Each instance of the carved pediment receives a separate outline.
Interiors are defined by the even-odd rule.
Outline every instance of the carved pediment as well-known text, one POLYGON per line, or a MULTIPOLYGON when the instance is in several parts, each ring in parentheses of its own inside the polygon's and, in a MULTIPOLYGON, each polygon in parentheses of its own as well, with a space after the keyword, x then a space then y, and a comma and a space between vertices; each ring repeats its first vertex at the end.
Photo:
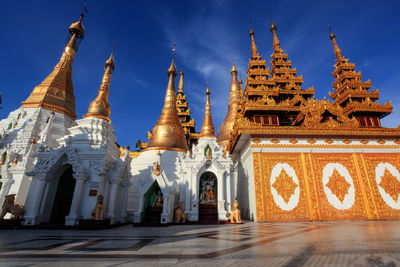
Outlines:
POLYGON ((355 128, 359 127, 359 123, 354 117, 350 118, 348 116, 344 115, 342 107, 334 103, 324 100, 319 101, 315 99, 309 99, 306 103, 300 106, 300 113, 293 122, 293 126, 294 125, 298 124, 304 127, 311 128, 337 128, 341 127, 350 128, 355 128))

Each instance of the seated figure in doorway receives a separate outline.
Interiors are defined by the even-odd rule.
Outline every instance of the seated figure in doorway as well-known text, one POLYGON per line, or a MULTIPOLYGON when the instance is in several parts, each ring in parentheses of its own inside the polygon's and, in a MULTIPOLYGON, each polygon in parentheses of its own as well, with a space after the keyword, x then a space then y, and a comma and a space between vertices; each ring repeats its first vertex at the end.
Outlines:
POLYGON ((163 196, 162 192, 159 189, 157 196, 157 197, 153 204, 152 205, 153 207, 157 207, 162 208, 163 206, 164 199, 163 196))
POLYGON ((210 184, 207 183, 205 187, 205 191, 203 187, 203 191, 201 195, 202 196, 201 203, 214 203, 215 201, 214 193, 212 188, 210 184))

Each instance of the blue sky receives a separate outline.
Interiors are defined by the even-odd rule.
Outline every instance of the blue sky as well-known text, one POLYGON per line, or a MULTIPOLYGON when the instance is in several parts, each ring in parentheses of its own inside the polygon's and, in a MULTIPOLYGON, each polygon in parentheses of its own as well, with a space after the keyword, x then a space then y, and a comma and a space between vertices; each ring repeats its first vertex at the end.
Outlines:
MULTIPOLYGON (((249 18, 252 22, 259 53, 269 63, 272 50, 272 35, 269 31, 271 14, 278 27, 278 35, 281 45, 299 74, 304 78, 303 89, 314 86, 318 98, 328 97, 328 92, 332 90, 334 56, 327 25, 331 24, 344 55, 362 72, 363 80, 372 79, 372 89, 379 89, 381 94, 380 104, 391 100, 395 111, 381 122, 386 127, 397 127, 400 123, 400 70, 399 21, 400 2, 388 0, 376 1, 230 1, 226 0, 146 1, 113 1, 87 0, 89 12, 84 19, 86 35, 79 48, 73 67, 73 78, 76 101, 76 112, 79 120, 87 111, 88 104, 96 97, 103 73, 103 64, 111 52, 113 41, 117 42, 115 56, 116 68, 111 81, 110 93, 111 117, 118 141, 122 145, 135 144, 138 139, 146 141, 146 132, 152 129, 161 112, 167 81, 166 73, 171 60, 171 46, 174 41, 177 45, 176 63, 179 70, 182 65, 185 73, 184 90, 197 125, 196 129, 200 132, 204 111, 206 81, 210 86, 214 125, 217 130, 226 115, 230 81, 230 71, 233 57, 243 79, 245 79, 250 50, 249 18)), ((2 30, 2 63, 0 69, 0 91, 3 95, 3 108, 0 112, 0 118, 4 118, 13 110, 17 109, 30 93, 52 70, 61 56, 66 40, 68 26, 79 18, 82 1, 10 1, 0 0, 0 23, 2 30)))

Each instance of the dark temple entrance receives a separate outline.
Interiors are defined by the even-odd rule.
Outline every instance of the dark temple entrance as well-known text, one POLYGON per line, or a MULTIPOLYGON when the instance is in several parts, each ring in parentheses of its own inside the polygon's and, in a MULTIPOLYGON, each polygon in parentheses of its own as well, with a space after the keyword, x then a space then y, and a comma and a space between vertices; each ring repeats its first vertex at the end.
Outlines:
POLYGON ((199 223, 209 224, 213 224, 218 223, 217 190, 217 178, 215 174, 211 172, 206 172, 201 175, 199 182, 199 223))
POLYGON ((74 191, 76 181, 73 176, 72 165, 61 174, 58 183, 56 193, 50 217, 49 223, 54 224, 65 225, 65 218, 70 212, 74 191))

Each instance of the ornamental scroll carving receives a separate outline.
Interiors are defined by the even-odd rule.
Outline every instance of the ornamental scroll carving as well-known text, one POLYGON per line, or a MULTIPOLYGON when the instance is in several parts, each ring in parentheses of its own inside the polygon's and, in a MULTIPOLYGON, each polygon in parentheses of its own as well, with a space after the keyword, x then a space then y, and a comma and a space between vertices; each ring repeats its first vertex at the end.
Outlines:
POLYGON ((293 122, 293 125, 297 124, 301 122, 301 126, 309 128, 359 128, 359 123, 354 117, 350 118, 345 115, 342 108, 338 104, 334 103, 324 100, 319 101, 315 99, 309 99, 306 103, 300 106, 300 113, 293 122), (326 116, 327 112, 329 114, 327 118, 326 116))
POLYGON ((43 159, 39 158, 35 166, 34 170, 30 172, 25 172, 29 176, 46 176, 53 166, 58 162, 60 158, 64 155, 67 157, 68 161, 72 166, 73 172, 74 172, 74 176, 80 176, 84 175, 85 172, 83 167, 74 148, 60 148, 56 155, 49 158, 43 159))

